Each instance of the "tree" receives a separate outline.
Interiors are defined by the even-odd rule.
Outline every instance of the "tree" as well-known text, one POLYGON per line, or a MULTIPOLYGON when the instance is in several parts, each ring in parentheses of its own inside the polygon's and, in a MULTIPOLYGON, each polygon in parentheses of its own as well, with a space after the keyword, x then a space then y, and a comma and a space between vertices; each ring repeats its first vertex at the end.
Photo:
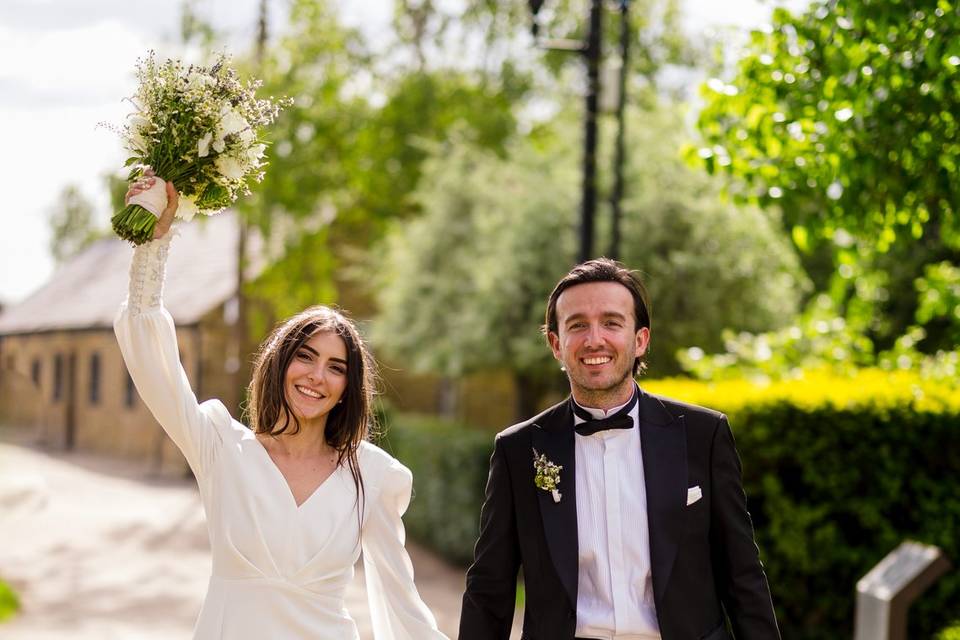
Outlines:
POLYGON ((104 235, 103 229, 98 228, 95 221, 93 206, 76 185, 67 185, 61 191, 54 204, 49 210, 49 218, 51 230, 51 237, 49 247, 56 263, 61 264, 79 253, 88 246, 104 235))
POLYGON ((343 26, 331 3, 321 0, 296 0, 291 7, 289 28, 262 63, 263 92, 290 96, 294 102, 267 133, 271 142, 269 167, 254 196, 240 203, 241 212, 270 238, 273 260, 267 271, 249 289, 257 311, 251 325, 259 330, 287 312, 311 303, 336 301, 343 281, 338 265, 350 262, 358 247, 365 248, 379 239, 392 219, 411 217, 419 207, 410 197, 419 183, 428 145, 445 138, 454 127, 481 146, 502 152, 503 144, 517 129, 513 106, 528 89, 524 79, 512 73, 500 77, 468 69, 408 69, 402 65, 378 74, 383 61, 359 31, 343 26))
MULTIPOLYGON (((395 229, 386 242, 377 290, 380 312, 373 328, 374 341, 415 371, 460 376, 478 371, 503 370, 513 373, 519 395, 518 415, 530 415, 548 386, 563 380, 539 330, 550 289, 574 262, 577 189, 576 155, 570 148, 569 117, 565 116, 509 146, 504 159, 455 139, 435 149, 417 193, 424 215, 395 229)), ((693 342, 709 347, 719 344, 723 327, 741 329, 777 326, 794 314, 802 284, 793 252, 760 211, 717 204, 718 186, 687 166, 677 157, 680 117, 668 108, 638 116, 631 126, 631 147, 641 148, 658 162, 637 161, 628 166, 628 178, 643 195, 626 201, 624 244, 628 263, 645 271, 654 301, 652 370, 659 375, 677 370, 674 351, 693 342)))
POLYGON ((436 147, 417 195, 424 214, 396 228, 386 239, 382 263, 378 266, 377 300, 380 311, 373 325, 373 340, 419 373, 437 373, 455 378, 478 371, 510 368, 521 397, 518 412, 528 412, 548 385, 551 359, 538 330, 542 317, 542 304, 556 277, 575 256, 573 229, 576 197, 576 171, 569 154, 559 154, 555 164, 529 144, 515 143, 506 159, 455 139, 436 147))
POLYGON ((707 144, 700 152, 710 169, 723 171, 743 179, 761 204, 781 204, 795 225, 802 225, 809 234, 830 236, 840 228, 857 235, 873 235, 880 250, 927 235, 954 244, 958 243, 960 190, 954 177, 960 157, 960 132, 955 115, 960 109, 960 14, 942 2, 905 3, 888 0, 858 1, 815 2, 801 17, 783 9, 774 10, 772 30, 753 32, 748 53, 740 60, 735 78, 728 84, 715 80, 708 84, 707 103, 700 116, 700 128, 707 144))
POLYGON ((904 295, 927 264, 960 260, 960 189, 955 177, 960 158, 960 131, 956 117, 960 108, 960 14, 947 2, 904 3, 893 0, 820 0, 799 17, 781 8, 774 11, 771 30, 755 31, 731 81, 710 80, 705 91, 706 103, 698 122, 705 144, 693 151, 711 172, 732 175, 731 190, 741 198, 782 209, 784 223, 799 248, 811 255, 819 246, 833 256, 833 269, 814 274, 820 288, 830 288, 843 313, 858 312, 870 338, 881 347, 888 346, 914 322, 918 300, 904 295))
POLYGON ((371 114, 370 104, 356 83, 371 59, 360 33, 341 24, 336 13, 325 0, 295 0, 290 9, 289 24, 282 39, 269 50, 256 73, 263 81, 262 93, 291 97, 293 104, 285 108, 268 132, 270 165, 255 197, 243 201, 243 210, 253 223, 269 234, 273 221, 282 217, 288 220, 315 223, 317 217, 326 216, 330 206, 341 209, 350 199, 351 169, 357 166, 356 141, 371 114))

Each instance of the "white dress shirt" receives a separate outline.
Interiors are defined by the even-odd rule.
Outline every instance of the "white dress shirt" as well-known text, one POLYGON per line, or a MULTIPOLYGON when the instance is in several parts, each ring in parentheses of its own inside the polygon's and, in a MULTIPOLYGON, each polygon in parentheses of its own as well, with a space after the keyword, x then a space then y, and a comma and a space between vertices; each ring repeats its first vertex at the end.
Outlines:
MULTIPOLYGON (((652 585, 647 506, 638 422, 639 402, 630 413, 634 423, 632 429, 610 429, 587 436, 575 435, 577 522, 578 527, 579 559, 576 637, 609 640, 655 640, 660 638, 652 585)), ((581 407, 597 419, 614 414, 628 403, 606 410, 581 407)), ((575 425, 584 421, 575 415, 575 425)))

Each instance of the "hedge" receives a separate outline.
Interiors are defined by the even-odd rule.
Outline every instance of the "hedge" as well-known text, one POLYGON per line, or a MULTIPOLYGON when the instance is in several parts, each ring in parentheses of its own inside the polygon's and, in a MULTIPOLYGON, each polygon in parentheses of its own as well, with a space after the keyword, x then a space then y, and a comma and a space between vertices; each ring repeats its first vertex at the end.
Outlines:
POLYGON ((389 427, 377 443, 410 467, 414 477, 414 495, 404 519, 406 529, 409 535, 458 565, 465 566, 471 562, 479 524, 479 517, 488 471, 489 458, 493 448, 493 434, 444 421, 433 417, 403 414, 388 419, 389 427))
MULTIPOLYGON (((741 380, 709 384, 686 380, 643 381, 646 390, 724 411, 729 416, 744 465, 744 485, 784 637, 805 640, 852 638, 856 581, 906 538, 940 546, 955 566, 960 560, 960 390, 943 383, 926 382, 911 373, 865 370, 848 379, 808 373, 804 379, 760 385, 741 380)), ((406 519, 411 535, 459 564, 471 560, 493 435, 433 420, 399 417, 387 435, 393 452, 414 471, 416 496, 406 519)), ((943 577, 912 606, 910 613, 910 637, 931 638, 955 621, 960 608, 960 572, 953 570, 943 577)))
POLYGON ((960 640, 960 621, 958 621, 950 627, 943 630, 936 636, 936 640, 960 640))
MULTIPOLYGON (((955 565, 960 559, 960 390, 943 383, 926 382, 911 373, 865 370, 847 379, 809 373, 804 379, 762 386, 740 381, 710 384, 673 380, 646 385, 652 391, 723 410, 730 418, 744 466, 744 484, 784 637, 815 640, 852 637, 856 581, 906 538, 939 546, 955 565)), ((960 574, 951 570, 915 603, 910 610, 910 638, 931 638, 960 613, 960 574)))

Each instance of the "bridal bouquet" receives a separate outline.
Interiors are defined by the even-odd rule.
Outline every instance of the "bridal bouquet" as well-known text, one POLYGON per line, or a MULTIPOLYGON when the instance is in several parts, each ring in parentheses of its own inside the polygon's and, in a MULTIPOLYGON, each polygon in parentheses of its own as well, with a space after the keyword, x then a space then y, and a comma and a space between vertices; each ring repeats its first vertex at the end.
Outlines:
POLYGON ((210 67, 183 64, 172 59, 159 64, 152 53, 137 63, 138 89, 131 101, 137 110, 129 116, 127 125, 118 131, 131 155, 125 165, 133 167, 128 180, 137 180, 148 166, 158 176, 152 188, 131 198, 128 205, 112 217, 113 230, 122 238, 139 245, 152 239, 158 217, 167 205, 165 181, 172 181, 180 194, 176 218, 189 221, 196 213, 213 214, 234 202, 240 194, 249 194, 250 180, 262 181, 266 145, 258 136, 258 129, 274 120, 287 101, 255 98, 260 81, 241 82, 222 56, 210 67))

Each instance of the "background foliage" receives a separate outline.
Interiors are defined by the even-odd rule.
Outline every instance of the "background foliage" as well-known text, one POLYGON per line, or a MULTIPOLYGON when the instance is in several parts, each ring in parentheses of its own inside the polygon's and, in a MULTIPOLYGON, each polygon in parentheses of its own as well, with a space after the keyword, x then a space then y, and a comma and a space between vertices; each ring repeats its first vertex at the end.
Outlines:
POLYGON ((488 461, 494 445, 490 434, 428 416, 399 414, 391 422, 390 427, 377 443, 410 467, 414 478, 414 495, 404 519, 405 526, 411 537, 425 544, 449 560, 461 566, 469 564, 473 558, 473 546, 477 536, 480 509, 488 472, 488 461))
MULTIPOLYGON (((540 128, 526 140, 508 146, 504 159, 456 138, 436 147, 416 195, 424 213, 418 219, 398 225, 387 238, 377 280, 379 314, 373 327, 373 340, 413 370, 456 376, 483 370, 511 370, 526 402, 518 406, 518 417, 530 414, 556 377, 556 365, 537 328, 543 323, 544 303, 557 280, 575 260, 577 173, 565 118, 540 128)), ((654 336, 651 369, 661 375, 679 370, 674 355, 680 347, 691 343, 718 350, 723 327, 754 331, 780 326, 795 313, 806 282, 791 246, 777 231, 777 225, 757 209, 722 203, 716 181, 687 167, 678 157, 680 117, 666 106, 635 114, 631 121, 629 146, 646 150, 625 168, 633 195, 624 202, 624 260, 631 265, 641 265, 653 299, 654 336)))
POLYGON ((780 8, 774 11, 771 29, 755 32, 730 81, 712 80, 704 89, 706 104, 698 119, 703 144, 687 153, 711 171, 731 176, 730 192, 765 207, 776 206, 782 210, 785 229, 806 256, 805 265, 818 288, 833 297, 839 313, 880 351, 888 349, 916 323, 923 328, 915 347, 926 353, 953 348, 954 320, 934 322, 920 310, 913 283, 933 264, 958 264, 960 249, 956 171, 960 158, 960 134, 956 120, 960 82, 960 11, 947 0, 918 2, 836 0, 814 2, 799 16, 780 8))

